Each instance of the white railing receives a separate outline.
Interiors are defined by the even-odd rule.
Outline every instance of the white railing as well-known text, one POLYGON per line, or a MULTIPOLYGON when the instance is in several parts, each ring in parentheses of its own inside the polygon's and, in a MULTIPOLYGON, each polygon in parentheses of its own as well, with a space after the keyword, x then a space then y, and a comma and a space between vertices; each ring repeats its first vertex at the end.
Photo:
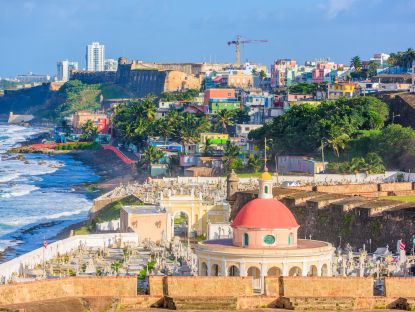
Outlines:
POLYGON ((63 255, 82 246, 87 247, 103 248, 111 245, 120 240, 122 244, 139 244, 137 233, 112 233, 108 234, 77 235, 61 240, 55 242, 48 245, 47 248, 42 247, 34 250, 9 261, 0 264, 0 281, 9 282, 13 275, 18 275, 22 273, 24 269, 32 269, 36 266, 59 255, 63 255))

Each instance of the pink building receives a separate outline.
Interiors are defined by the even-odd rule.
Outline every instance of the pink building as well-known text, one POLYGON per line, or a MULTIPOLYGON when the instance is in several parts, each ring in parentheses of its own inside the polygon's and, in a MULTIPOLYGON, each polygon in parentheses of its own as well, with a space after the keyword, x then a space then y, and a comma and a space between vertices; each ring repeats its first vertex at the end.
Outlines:
POLYGON ((297 63, 295 60, 289 59, 280 59, 276 61, 275 62, 275 63, 271 65, 271 87, 275 87, 284 86, 286 85, 287 77, 287 70, 295 69, 297 67, 297 63))
POLYGON ((314 99, 314 96, 311 94, 288 94, 287 96, 287 100, 288 102, 295 101, 307 100, 314 99))
POLYGON ((325 81, 325 76, 333 70, 337 70, 340 66, 339 65, 332 62, 320 62, 316 64, 316 69, 315 67, 312 71, 312 82, 315 83, 321 83, 325 81))

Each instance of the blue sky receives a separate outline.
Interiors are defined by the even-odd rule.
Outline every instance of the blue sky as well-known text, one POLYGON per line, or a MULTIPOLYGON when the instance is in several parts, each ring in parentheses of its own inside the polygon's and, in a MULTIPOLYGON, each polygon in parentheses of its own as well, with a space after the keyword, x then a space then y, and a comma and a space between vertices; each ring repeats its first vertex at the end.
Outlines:
POLYGON ((390 52, 415 47, 415 0, 211 0, 207 1, 193 0, 0 0, 0 76, 4 77, 29 72, 55 74, 56 60, 64 59, 78 60, 84 68, 85 45, 92 41, 100 41, 106 45, 106 58, 117 58, 123 54, 131 59, 166 62, 205 61, 213 60, 227 62, 234 60, 234 49, 225 44, 238 34, 251 39, 268 39, 270 43, 245 45, 242 50, 242 58, 268 65, 276 58, 294 58, 301 62, 307 59, 326 57, 338 62, 348 62, 353 55, 360 55, 363 59, 379 51, 390 52))

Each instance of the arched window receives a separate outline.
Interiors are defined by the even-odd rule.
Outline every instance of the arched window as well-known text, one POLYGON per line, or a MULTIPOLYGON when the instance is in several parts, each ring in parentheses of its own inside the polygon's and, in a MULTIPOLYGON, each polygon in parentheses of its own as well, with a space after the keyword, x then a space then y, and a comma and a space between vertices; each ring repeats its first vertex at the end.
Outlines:
POLYGON ((244 233, 243 240, 243 246, 248 246, 249 244, 249 235, 246 233, 244 233))
POLYGON ((264 193, 267 194, 268 194, 268 187, 266 184, 264 187, 264 193))

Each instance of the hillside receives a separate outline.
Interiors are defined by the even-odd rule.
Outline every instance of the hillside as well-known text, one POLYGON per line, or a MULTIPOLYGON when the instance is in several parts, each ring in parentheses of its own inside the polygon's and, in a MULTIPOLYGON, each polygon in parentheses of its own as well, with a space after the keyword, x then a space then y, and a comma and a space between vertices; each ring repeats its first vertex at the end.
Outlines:
POLYGON ((77 80, 71 80, 66 83, 58 90, 54 90, 47 84, 31 88, 12 91, 6 91, 3 97, 0 97, 0 116, 6 117, 12 111, 17 114, 34 114, 37 120, 42 120, 57 121, 69 115, 78 110, 84 109, 89 110, 95 110, 100 109, 102 100, 113 98, 128 98, 131 96, 124 89, 114 84, 84 84, 77 80))

